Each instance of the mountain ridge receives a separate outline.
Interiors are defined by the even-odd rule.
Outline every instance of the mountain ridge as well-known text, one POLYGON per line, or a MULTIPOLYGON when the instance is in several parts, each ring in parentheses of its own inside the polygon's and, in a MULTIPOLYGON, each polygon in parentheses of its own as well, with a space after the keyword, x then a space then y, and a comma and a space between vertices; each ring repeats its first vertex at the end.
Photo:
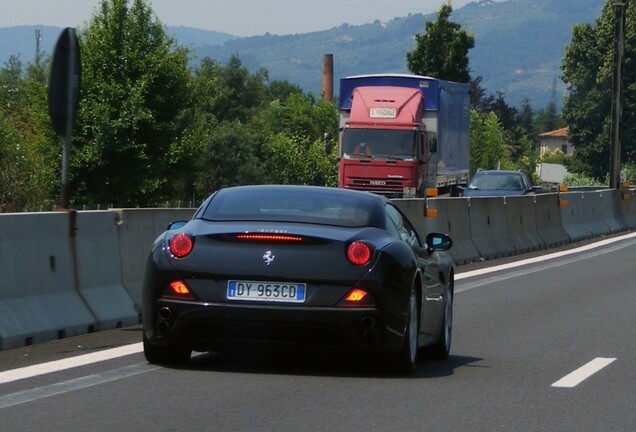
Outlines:
MULTIPOLYGON (((541 109, 554 100, 559 107, 566 90, 559 78, 562 52, 571 39, 571 29, 574 24, 583 22, 592 23, 600 14, 606 0, 578 0, 574 6, 570 0, 514 0, 502 1, 480 0, 454 10, 450 18, 475 36, 475 48, 469 52, 471 77, 482 76, 482 85, 488 94, 502 93, 509 104, 517 107, 527 97, 534 109, 541 109)), ((344 76, 367 73, 407 73, 406 53, 414 47, 414 35, 424 33, 426 20, 435 20, 435 14, 411 14, 384 22, 377 20, 372 23, 357 25, 344 24, 326 30, 301 34, 240 37, 222 33, 185 27, 166 26, 166 30, 178 43, 191 49, 191 60, 194 65, 206 56, 224 64, 231 55, 238 55, 243 65, 252 71, 262 67, 268 71, 271 80, 286 80, 298 85, 304 90, 320 96, 322 81, 322 59, 325 54, 333 54, 335 83, 344 76)), ((46 41, 51 51, 57 37, 54 27, 39 26, 46 41)), ((10 54, 4 44, 0 47, 0 61, 5 62, 10 54)), ((25 39, 28 31, 32 34, 37 26, 21 26, 22 32, 20 38, 25 39)), ((31 38, 31 50, 22 49, 30 59, 35 56, 35 44, 31 38)), ((7 40, 4 28, 0 28, 0 40, 7 40)), ((22 62, 30 60, 21 55, 22 62)))

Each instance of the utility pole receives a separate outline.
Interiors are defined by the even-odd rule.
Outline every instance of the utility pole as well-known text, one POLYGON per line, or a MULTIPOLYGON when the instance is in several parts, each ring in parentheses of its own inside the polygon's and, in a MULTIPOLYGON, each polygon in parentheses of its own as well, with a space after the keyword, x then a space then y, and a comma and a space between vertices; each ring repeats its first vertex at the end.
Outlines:
POLYGON ((624 44, 625 36, 624 32, 625 22, 625 9, 626 5, 625 0, 614 0, 615 10, 615 17, 614 78, 612 100, 613 98, 612 111, 612 139, 610 149, 610 158, 609 189, 620 189, 621 185, 620 173, 621 163, 621 127, 620 123, 622 116, 622 68, 624 60, 624 44))
POLYGON ((41 53, 41 43, 42 37, 41 30, 37 29, 35 30, 36 48, 36 57, 35 59, 36 65, 39 65, 41 53))

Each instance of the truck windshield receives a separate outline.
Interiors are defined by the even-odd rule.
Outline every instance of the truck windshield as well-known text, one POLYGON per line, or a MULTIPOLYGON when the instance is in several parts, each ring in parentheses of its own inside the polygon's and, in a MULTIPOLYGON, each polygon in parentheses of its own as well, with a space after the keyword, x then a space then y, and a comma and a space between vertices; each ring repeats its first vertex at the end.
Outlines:
POLYGON ((415 143, 416 135, 415 131, 411 130, 373 129, 364 129, 346 128, 343 133, 343 136, 340 156, 344 158, 367 157, 371 157, 375 159, 387 159, 414 160, 415 156, 415 143))

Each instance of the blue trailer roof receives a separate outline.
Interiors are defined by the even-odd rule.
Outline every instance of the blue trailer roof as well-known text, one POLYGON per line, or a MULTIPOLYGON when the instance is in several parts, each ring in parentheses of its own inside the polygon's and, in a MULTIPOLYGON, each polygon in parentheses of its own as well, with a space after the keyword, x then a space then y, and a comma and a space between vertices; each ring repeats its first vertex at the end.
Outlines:
POLYGON ((458 83, 436 79, 431 77, 417 75, 397 74, 376 74, 372 75, 361 75, 345 77, 340 80, 339 107, 342 110, 351 110, 352 93, 355 88, 363 86, 392 86, 414 88, 421 90, 424 94, 424 108, 427 110, 439 110, 440 93, 442 89, 448 90, 453 93, 460 91, 468 93, 469 89, 469 84, 458 83))

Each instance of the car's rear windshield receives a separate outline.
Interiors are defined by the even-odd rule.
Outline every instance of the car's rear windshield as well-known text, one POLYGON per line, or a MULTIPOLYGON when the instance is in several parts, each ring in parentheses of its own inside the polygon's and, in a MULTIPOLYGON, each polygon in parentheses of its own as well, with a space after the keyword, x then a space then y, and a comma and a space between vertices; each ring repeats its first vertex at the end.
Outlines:
POLYGON ((491 173, 487 174, 476 174, 467 187, 470 189, 495 190, 509 190, 520 191, 523 189, 521 179, 518 174, 498 173, 491 173))
POLYGON ((202 215, 202 219, 214 221, 276 221, 314 223, 339 226, 356 227, 368 225, 373 198, 362 195, 335 193, 328 190, 315 189, 309 192, 301 189, 294 189, 239 188, 219 191, 212 199, 202 215))

